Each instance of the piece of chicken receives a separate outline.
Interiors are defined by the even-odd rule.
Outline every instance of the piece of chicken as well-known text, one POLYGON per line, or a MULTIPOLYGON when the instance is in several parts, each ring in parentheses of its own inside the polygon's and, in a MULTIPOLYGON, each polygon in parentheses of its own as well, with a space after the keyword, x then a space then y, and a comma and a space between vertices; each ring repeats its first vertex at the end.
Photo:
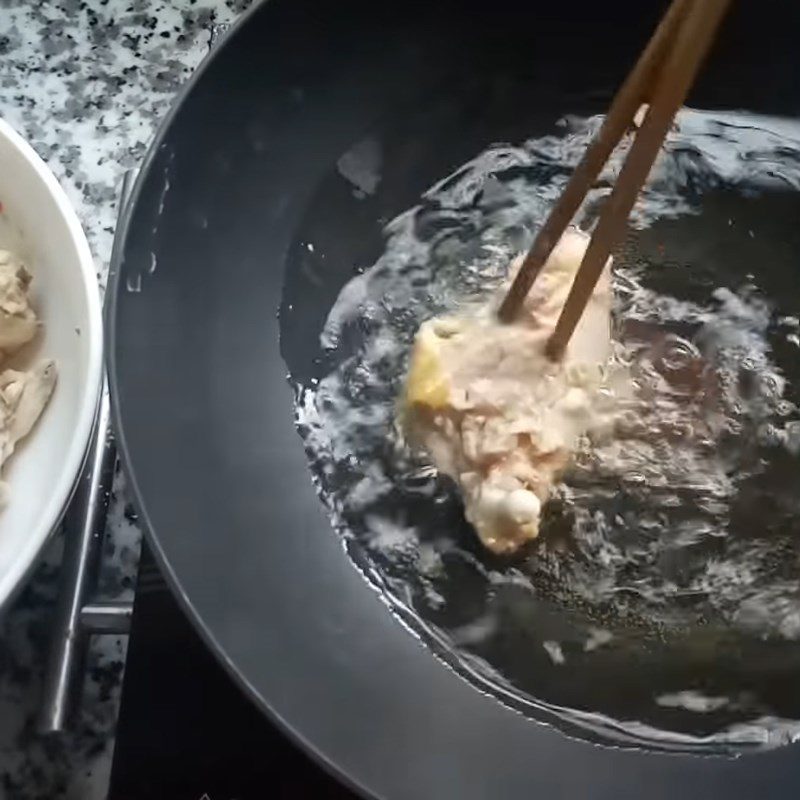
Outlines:
MULTIPOLYGON (((590 238, 578 230, 569 230, 561 239, 539 275, 515 324, 504 325, 496 318, 496 309, 507 288, 507 283, 488 304, 468 314, 436 318, 422 324, 416 336, 402 403, 401 424, 409 442, 426 450, 439 470, 455 479, 463 493, 466 515, 486 547, 497 553, 508 553, 538 535, 541 509, 583 435, 607 432, 613 422, 613 370, 607 369, 611 352, 610 329, 610 260, 571 339, 562 362, 555 364, 543 354, 590 238)), ((513 263, 509 281, 519 267, 521 258, 513 263)))
MULTIPOLYGON (((42 360, 27 372, 8 369, 0 373, 0 468, 13 453, 18 442, 29 434, 45 408, 53 392, 57 377, 55 362, 51 360, 42 360)), ((7 485, 0 482, 0 506, 4 505, 8 495, 7 485)))
POLYGON ((33 339, 37 331, 39 324, 35 313, 30 305, 28 293, 31 282, 31 276, 21 261, 13 254, 8 251, 0 250, 0 356, 8 356, 33 339))

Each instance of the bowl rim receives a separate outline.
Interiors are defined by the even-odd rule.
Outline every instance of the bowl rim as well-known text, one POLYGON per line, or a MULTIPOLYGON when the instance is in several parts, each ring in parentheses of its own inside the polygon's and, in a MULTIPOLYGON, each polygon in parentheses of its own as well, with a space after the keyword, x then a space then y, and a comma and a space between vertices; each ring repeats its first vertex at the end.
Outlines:
POLYGON ((38 515, 37 522, 29 533, 10 569, 0 576, 0 609, 4 608, 13 598, 35 566, 44 547, 57 528, 73 495, 84 464, 99 405, 103 373, 103 329, 100 296, 93 257, 84 231, 73 206, 55 175, 30 144, 6 120, 0 119, 0 138, 5 138, 27 163, 31 170, 42 182, 56 204, 78 256, 82 288, 87 310, 85 325, 87 348, 87 377, 71 440, 63 459, 63 470, 38 515))

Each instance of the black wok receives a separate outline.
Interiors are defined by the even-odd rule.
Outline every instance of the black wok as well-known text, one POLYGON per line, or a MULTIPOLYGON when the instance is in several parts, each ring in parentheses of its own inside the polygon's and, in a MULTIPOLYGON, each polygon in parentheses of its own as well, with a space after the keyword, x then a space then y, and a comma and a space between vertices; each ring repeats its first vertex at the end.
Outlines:
MULTIPOLYGON (((788 796, 800 789, 800 762, 793 747, 736 759, 671 756, 600 747, 553 728, 556 718, 533 720, 476 687, 433 653, 410 619, 401 619, 353 564, 318 501, 295 425, 286 363, 297 380, 312 366, 318 335, 335 289, 380 254, 382 225, 415 202, 422 191, 494 140, 516 141, 551 127, 554 119, 573 110, 601 112, 664 8, 657 1, 578 5, 453 2, 388 7, 352 0, 326 4, 302 0, 273 0, 250 12, 191 81, 153 145, 121 221, 110 327, 110 369, 118 436, 130 485, 150 542, 178 597, 210 646, 249 696, 330 769, 367 795, 382 797, 622 797, 788 796), (337 159, 368 133, 383 146, 382 178, 376 191, 355 201, 346 181, 318 200, 318 187, 335 175, 337 159), (300 232, 310 230, 325 243, 330 276, 320 297, 287 299, 300 232)), ((796 3, 739 3, 692 98, 695 105, 795 116, 800 112, 799 55, 794 42, 800 11, 796 3)))

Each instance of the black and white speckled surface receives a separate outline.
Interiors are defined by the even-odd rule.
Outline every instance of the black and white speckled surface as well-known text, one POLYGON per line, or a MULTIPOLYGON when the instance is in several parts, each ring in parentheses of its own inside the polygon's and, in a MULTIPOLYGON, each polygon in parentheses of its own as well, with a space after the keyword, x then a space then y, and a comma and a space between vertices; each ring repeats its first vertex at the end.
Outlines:
MULTIPOLYGON (((253 0, 54 0, 46 3, 23 0, 1 0, 0 5, 0 115, 28 139, 58 177, 79 213, 95 258, 100 288, 104 287, 116 216, 116 197, 122 174, 140 163, 160 119, 164 116, 176 91, 208 51, 212 27, 233 21, 253 0)), ((61 543, 55 540, 31 582, 0 622, 0 800, 45 799, 93 800, 105 797, 126 642, 118 637, 97 637, 91 645, 83 708, 71 734, 57 741, 40 738, 34 728, 52 602, 56 589, 61 543)), ((124 477, 118 474, 110 511, 101 584, 104 599, 132 595, 140 535, 125 496, 124 477)))

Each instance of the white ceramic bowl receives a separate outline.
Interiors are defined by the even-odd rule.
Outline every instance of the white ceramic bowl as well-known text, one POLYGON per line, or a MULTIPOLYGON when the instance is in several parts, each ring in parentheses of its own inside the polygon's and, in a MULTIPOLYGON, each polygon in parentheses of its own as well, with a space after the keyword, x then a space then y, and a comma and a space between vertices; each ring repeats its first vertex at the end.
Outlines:
POLYGON ((32 569, 45 543, 57 526, 70 499, 85 456, 94 421, 102 382, 102 324, 99 294, 92 256, 80 223, 61 186, 32 148, 8 125, 0 119, 0 248, 17 250, 33 275, 32 302, 43 324, 42 334, 22 359, 53 358, 57 363, 58 380, 52 399, 28 438, 19 444, 17 452, 3 468, 3 478, 10 486, 9 504, 0 511, 0 610, 8 601, 32 569))

